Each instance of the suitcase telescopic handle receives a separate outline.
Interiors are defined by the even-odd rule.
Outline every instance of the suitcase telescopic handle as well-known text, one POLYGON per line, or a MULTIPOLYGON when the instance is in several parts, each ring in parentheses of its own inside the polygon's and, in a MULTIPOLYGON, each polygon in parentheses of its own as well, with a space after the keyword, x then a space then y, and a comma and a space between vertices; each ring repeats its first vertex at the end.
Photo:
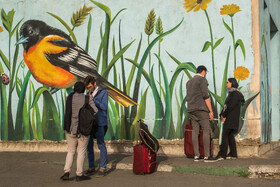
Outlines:
POLYGON ((139 142, 139 131, 141 119, 140 118, 137 122, 137 128, 136 132, 137 130, 136 139, 136 143, 138 146, 139 142))

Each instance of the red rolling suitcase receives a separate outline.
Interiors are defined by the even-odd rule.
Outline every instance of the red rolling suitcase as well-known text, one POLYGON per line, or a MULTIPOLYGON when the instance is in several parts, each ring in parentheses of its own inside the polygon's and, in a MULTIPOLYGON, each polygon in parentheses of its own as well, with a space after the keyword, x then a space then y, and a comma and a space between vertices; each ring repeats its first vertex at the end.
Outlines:
POLYGON ((137 132, 136 143, 137 143, 133 148, 133 172, 136 174, 149 174, 155 171, 157 162, 156 159, 157 154, 153 152, 149 149, 143 144, 139 144, 138 139, 139 130, 138 130, 140 122, 141 121, 138 121, 137 132))
MULTIPOLYGON (((192 126, 190 122, 191 121, 188 121, 185 127, 184 145, 184 148, 185 154, 188 158, 192 158, 196 155, 194 155, 194 151, 192 141, 192 126)), ((204 157, 204 153, 203 136, 203 132, 200 128, 200 132, 198 137, 199 141, 199 148, 200 156, 203 157, 204 157)), ((212 147, 213 145, 211 135, 210 136, 210 154, 212 157, 212 147)))
POLYGON ((136 174, 148 174, 154 172, 156 167, 157 162, 156 159, 156 153, 151 152, 144 144, 139 144, 134 146, 133 159, 133 172, 136 174))

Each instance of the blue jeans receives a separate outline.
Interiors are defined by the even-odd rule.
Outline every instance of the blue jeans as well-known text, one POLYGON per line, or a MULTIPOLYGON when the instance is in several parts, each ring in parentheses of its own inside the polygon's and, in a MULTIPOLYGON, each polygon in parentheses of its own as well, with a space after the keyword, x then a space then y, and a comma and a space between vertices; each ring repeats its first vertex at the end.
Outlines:
POLYGON ((100 151, 100 168, 106 168, 107 160, 107 151, 106 146, 104 140, 105 132, 105 128, 107 128, 107 125, 106 127, 102 126, 99 126, 97 132, 94 133, 94 135, 90 135, 90 136, 87 148, 87 156, 89 164, 89 168, 94 168, 94 149, 93 151, 94 143, 94 138, 98 139, 97 140, 97 144, 100 151))

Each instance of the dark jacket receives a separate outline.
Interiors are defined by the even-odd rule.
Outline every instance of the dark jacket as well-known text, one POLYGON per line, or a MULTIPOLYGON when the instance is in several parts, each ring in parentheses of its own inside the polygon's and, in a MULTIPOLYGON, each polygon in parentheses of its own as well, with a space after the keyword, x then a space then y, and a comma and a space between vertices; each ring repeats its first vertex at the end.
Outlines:
POLYGON ((98 126, 107 126, 108 122, 107 117, 108 99, 108 92, 105 90, 99 87, 98 90, 98 95, 96 95, 93 99, 95 104, 98 109, 97 115, 98 119, 98 126))
POLYGON ((238 129, 239 125, 240 116, 240 112, 241 104, 244 103, 244 98, 243 94, 239 91, 235 90, 231 91, 229 91, 229 93, 226 99, 225 104, 221 113, 220 112, 220 116, 222 116, 226 118, 226 120, 224 123, 224 128, 231 129, 238 129))
POLYGON ((209 112, 209 110, 207 106, 206 107, 205 99, 207 99, 209 98, 208 87, 208 83, 205 77, 203 77, 199 75, 195 75, 193 78, 188 81, 186 85, 187 91, 187 108, 188 112, 202 111, 209 112))

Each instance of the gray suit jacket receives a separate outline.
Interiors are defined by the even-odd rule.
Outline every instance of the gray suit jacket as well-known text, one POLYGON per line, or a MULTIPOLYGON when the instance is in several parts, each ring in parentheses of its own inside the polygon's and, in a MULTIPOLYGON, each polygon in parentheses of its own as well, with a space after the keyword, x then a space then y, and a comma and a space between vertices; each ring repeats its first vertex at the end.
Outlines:
MULTIPOLYGON (((83 105, 84 105, 85 101, 85 95, 82 93, 76 93, 73 95, 72 104, 72 111, 71 122, 70 131, 72 134, 76 134, 77 133, 77 129, 79 120, 79 112, 83 105)), ((89 98, 89 103, 92 108, 93 108, 94 112, 98 112, 98 110, 92 98, 89 98)))

